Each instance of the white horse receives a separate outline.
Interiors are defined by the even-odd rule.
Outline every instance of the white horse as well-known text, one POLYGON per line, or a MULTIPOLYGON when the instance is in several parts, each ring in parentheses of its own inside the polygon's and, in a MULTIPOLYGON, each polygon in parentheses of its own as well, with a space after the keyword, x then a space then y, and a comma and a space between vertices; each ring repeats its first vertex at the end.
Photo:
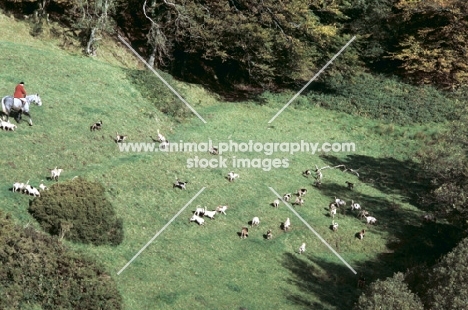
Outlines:
POLYGON ((9 96, 2 97, 1 104, 2 119, 5 114, 7 122, 9 117, 9 116, 12 111, 16 113, 17 115, 15 119, 18 123, 21 119, 21 116, 23 113, 29 117, 29 125, 31 126, 33 125, 29 109, 31 103, 41 106, 42 102, 38 93, 33 95, 29 95, 25 97, 26 102, 24 104, 20 99, 9 96))

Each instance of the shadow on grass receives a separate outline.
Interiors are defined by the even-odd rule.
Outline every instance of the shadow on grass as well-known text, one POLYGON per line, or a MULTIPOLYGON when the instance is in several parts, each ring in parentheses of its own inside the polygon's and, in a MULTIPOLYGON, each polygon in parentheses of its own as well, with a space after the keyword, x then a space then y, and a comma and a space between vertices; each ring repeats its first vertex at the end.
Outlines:
MULTIPOLYGON (((192 116, 192 113, 186 105, 174 95, 154 73, 146 70, 134 70, 130 69, 126 71, 127 78, 141 94, 145 99, 153 101, 155 108, 161 112, 171 117, 175 120, 181 122, 192 116)), ((156 119, 157 115, 152 111, 142 111, 142 116, 151 119, 156 119)), ((171 85, 175 84, 174 78, 162 72, 159 72, 162 77, 171 85)), ((185 94, 181 94, 183 98, 185 94)))
MULTIPOLYGON (((422 168, 416 163, 410 160, 403 161, 393 158, 378 158, 362 155, 349 155, 343 160, 333 156, 322 156, 322 159, 331 166, 345 165, 347 168, 358 169, 360 183, 365 183, 377 189, 386 194, 398 194, 404 196, 407 202, 418 207, 420 203, 420 197, 430 189, 430 180, 422 176, 422 168)), ((347 188, 347 185, 343 183, 338 194, 353 192, 347 188)), ((322 184, 322 190, 327 190, 326 184, 322 184)), ((358 182, 354 191, 358 191, 359 184, 358 182)))
MULTIPOLYGON (((464 237, 463 232, 452 225, 438 222, 423 222, 419 212, 401 208, 400 204, 388 200, 384 195, 402 195, 405 201, 418 207, 419 197, 429 190, 429 180, 422 178, 417 164, 410 161, 400 161, 393 158, 375 158, 359 155, 350 155, 344 161, 330 156, 324 157, 330 166, 345 165, 349 168, 359 169, 360 181, 379 190, 384 194, 380 197, 374 197, 360 193, 359 189, 349 190, 346 184, 324 183, 319 190, 333 201, 335 196, 348 201, 353 199, 372 215, 377 218, 377 225, 368 226, 362 220, 362 227, 366 229, 366 236, 357 242, 367 243, 371 247, 382 245, 370 243, 369 234, 388 234, 384 250, 374 259, 363 261, 352 267, 367 280, 367 284, 377 280, 392 276, 395 272, 404 272, 420 266, 431 266, 443 255, 447 253, 464 237)), ((289 293, 287 298, 298 305, 318 309, 334 307, 338 309, 351 309, 361 293, 357 286, 358 276, 354 274, 343 265, 317 259, 310 255, 306 260, 298 255, 286 253, 282 265, 292 273, 289 282, 297 286, 303 294, 289 293), (311 293, 319 298, 319 302, 308 294, 311 293)), ((351 211, 349 205, 338 209, 338 215, 356 217, 359 211, 351 211)), ((410 289, 416 292, 418 288, 418 283, 409 281, 410 289)), ((425 269, 418 277, 428 275, 425 269)))
MULTIPOLYGON (((353 273, 343 264, 330 262, 315 258, 311 255, 299 255, 295 253, 285 253, 282 262, 282 266, 290 271, 290 277, 288 283, 296 286, 302 294, 285 292, 286 298, 296 305, 317 309, 327 309, 331 308, 342 309, 352 309, 363 291, 358 286, 358 280, 362 277, 366 279, 368 285, 378 279, 384 279, 391 276, 396 272, 405 272, 410 268, 418 266, 432 266, 440 256, 445 254, 452 249, 461 238, 460 232, 450 225, 434 223, 429 223, 419 227, 412 225, 404 225, 400 227, 401 232, 395 235, 395 239, 387 244, 388 251, 380 254, 375 260, 368 260, 352 267, 358 272, 357 276, 353 273)), ((420 283, 410 283, 410 289, 416 292, 420 283)), ((366 242, 366 237, 358 242, 366 242)))
POLYGON ((302 294, 287 292, 286 298, 294 304, 314 309, 327 309, 334 307, 337 309, 352 309, 354 301, 358 298, 360 291, 356 289, 357 277, 348 268, 341 264, 330 263, 315 259, 310 255, 300 255, 293 253, 285 253, 283 259, 282 265, 290 271, 292 275, 287 281, 290 284, 297 286, 302 294), (308 295, 313 292, 320 300, 313 300, 308 295))

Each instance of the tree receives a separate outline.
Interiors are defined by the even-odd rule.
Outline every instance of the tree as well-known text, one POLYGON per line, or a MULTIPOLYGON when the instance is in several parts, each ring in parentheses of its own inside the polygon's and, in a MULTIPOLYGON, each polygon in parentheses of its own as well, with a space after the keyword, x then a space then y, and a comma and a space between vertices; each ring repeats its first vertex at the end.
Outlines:
POLYGON ((98 48, 98 43, 102 38, 103 32, 112 33, 114 29, 114 21, 111 16, 115 11, 115 7, 117 0, 27 0, 5 0, 6 4, 0 3, 0 6, 3 5, 9 10, 26 15, 34 14, 36 22, 32 33, 38 35, 42 30, 42 17, 49 21, 49 17, 53 20, 58 21, 74 30, 79 31, 78 35, 81 39, 84 49, 85 54, 89 56, 95 56, 98 48))
MULTIPOLYGON (((281 2, 270 0, 259 1, 245 0, 232 0, 224 2, 201 2, 192 0, 183 2, 157 1, 144 2, 145 12, 150 48, 149 56, 150 62, 155 61, 155 65, 168 69, 174 74, 190 80, 201 81, 209 80, 215 83, 227 85, 246 84, 270 88, 276 85, 307 81, 352 37, 343 32, 343 27, 336 21, 347 18, 340 11, 340 5, 331 6, 323 5, 319 8, 311 8, 308 1, 290 0, 281 2), (331 17, 322 22, 313 10, 323 13, 327 11, 331 17)), ((323 74, 341 79, 351 72, 350 68, 359 63, 357 55, 352 46, 323 74)))
POLYGON ((112 20, 110 16, 115 7, 115 0, 74 0, 72 4, 73 6, 70 16, 72 27, 81 31, 81 35, 85 53, 89 56, 95 56, 98 45, 98 41, 102 39, 100 36, 101 32, 112 32, 112 20))
POLYGON ((399 0, 362 0, 353 2, 353 6, 345 11, 346 15, 351 19, 347 21, 350 33, 360 33, 360 48, 359 53, 366 66, 378 72, 386 72, 395 73, 397 67, 400 62, 388 57, 394 52, 395 48, 398 44, 398 37, 404 29, 400 25, 402 21, 394 17, 394 4, 399 0))
POLYGON ((468 3, 464 0, 440 0, 420 1, 400 0, 395 7, 397 11, 393 18, 399 20, 403 31, 400 35, 397 50, 393 53, 392 58, 401 61, 402 74, 411 81, 422 84, 430 84, 449 89, 453 89, 468 83, 468 67, 466 63, 467 51, 465 47, 468 43, 468 3))
POLYGON ((412 293, 404 281, 404 275, 401 273, 395 273, 393 277, 390 277, 385 280, 378 280, 370 285, 366 292, 361 295, 354 309, 357 310, 373 310, 377 309, 388 310, 424 310, 423 305, 419 297, 412 293))
POLYGON ((465 238, 448 254, 444 256, 440 262, 435 265, 428 277, 426 284, 429 288, 424 299, 427 307, 431 309, 465 309, 468 302, 468 238, 465 238))

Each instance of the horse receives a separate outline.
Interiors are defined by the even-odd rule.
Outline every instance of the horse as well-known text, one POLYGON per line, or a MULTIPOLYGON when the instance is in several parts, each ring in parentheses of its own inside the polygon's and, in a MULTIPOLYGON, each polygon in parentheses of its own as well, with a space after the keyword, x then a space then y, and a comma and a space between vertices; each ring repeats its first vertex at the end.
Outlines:
POLYGON ((32 120, 29 109, 31 103, 41 106, 42 102, 39 94, 32 94, 34 95, 29 95, 25 97, 26 101, 23 106, 23 102, 19 99, 11 96, 7 96, 3 97, 1 101, 1 105, 2 119, 4 114, 6 117, 6 121, 8 121, 9 116, 12 111, 17 113, 15 120, 19 123, 21 119, 21 116, 23 113, 29 117, 29 125, 31 126, 33 125, 32 120))

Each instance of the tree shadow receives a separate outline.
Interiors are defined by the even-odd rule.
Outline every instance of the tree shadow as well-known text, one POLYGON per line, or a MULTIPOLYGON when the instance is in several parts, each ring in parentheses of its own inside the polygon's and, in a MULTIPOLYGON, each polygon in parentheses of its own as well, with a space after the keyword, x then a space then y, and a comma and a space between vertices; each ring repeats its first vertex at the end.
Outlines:
POLYGON ((344 186, 334 183, 326 182, 328 183, 322 183, 320 189, 316 189, 319 191, 324 195, 330 198, 330 199, 329 203, 334 202, 335 198, 338 198, 346 200, 346 197, 349 197, 353 192, 349 190, 344 186))
MULTIPOLYGON (((297 305, 317 309, 327 309, 333 307, 337 309, 352 309, 362 292, 362 280, 366 279, 367 286, 378 279, 390 278, 396 272, 405 272, 412 268, 419 266, 431 266, 443 255, 449 252, 458 242, 462 237, 462 233, 451 225, 430 222, 420 226, 410 225, 401 225, 393 240, 387 243, 387 251, 380 254, 374 259, 363 261, 353 266, 357 274, 355 274, 343 264, 326 261, 316 258, 311 255, 299 255, 295 253, 285 253, 281 262, 283 267, 289 270, 291 276, 287 279, 288 283, 296 286, 302 294, 296 292, 286 291, 286 298, 297 305)), ((422 273, 418 270, 419 274, 408 282, 411 291, 416 292, 421 285, 421 275, 426 277, 427 271, 422 273)), ((366 242, 366 236, 364 238, 355 242, 366 242)))
POLYGON ((411 225, 401 225, 398 231, 394 231, 394 238, 388 241, 386 245, 388 251, 379 255, 379 267, 388 266, 393 270, 405 272, 407 269, 422 265, 432 266, 441 256, 446 254, 454 248, 458 242, 462 239, 464 235, 462 231, 452 225, 448 224, 430 222, 428 223, 423 223, 419 226, 411 225))
POLYGON ((302 294, 294 293, 286 291, 286 298, 294 304, 314 309, 328 309, 332 307, 339 309, 352 309, 354 302, 360 294, 360 291, 356 289, 357 281, 357 276, 342 264, 331 263, 316 259, 308 255, 301 255, 294 253, 285 253, 282 260, 282 266, 291 272, 291 277, 286 281, 290 284, 297 286, 302 294), (319 301, 313 299, 308 297, 312 291, 319 301))
MULTIPOLYGON (((415 206, 422 207, 420 197, 430 189, 430 179, 422 174, 423 169, 419 164, 409 160, 402 161, 394 158, 376 158, 368 156, 355 154, 357 155, 348 155, 345 159, 341 159, 334 156, 327 155, 321 157, 328 165, 333 166, 344 165, 348 168, 358 170, 359 176, 359 181, 373 187, 386 194, 398 194, 405 197, 405 201, 415 206)), ((352 192, 346 188, 346 184, 343 184, 339 193, 343 193, 345 191, 352 192)), ((329 191, 330 184, 322 184, 322 190, 329 191)), ((357 183, 354 191, 358 191, 359 183, 357 183)))
MULTIPOLYGON (((321 156, 328 166, 344 165, 349 169, 359 170, 359 179, 354 190, 348 189, 347 183, 339 184, 328 181, 323 183, 316 189, 329 198, 331 203, 335 197, 348 201, 352 199, 360 204, 362 209, 369 211, 377 220, 377 225, 366 225, 365 220, 360 219, 366 235, 359 241, 359 231, 355 232, 353 240, 366 244, 370 234, 388 234, 384 245, 368 242, 369 246, 377 246, 383 249, 374 258, 359 262, 353 268, 369 283, 392 276, 396 272, 405 272, 415 269, 419 274, 412 273, 413 278, 408 281, 411 290, 417 292, 421 281, 428 273, 427 269, 421 270, 422 266, 432 266, 443 255, 447 254, 464 236, 463 232, 452 225, 433 221, 424 221, 419 211, 403 208, 390 197, 394 195, 403 196, 402 201, 417 206, 420 210, 431 211, 421 204, 420 198, 431 189, 430 180, 421 173, 422 169, 418 164, 409 160, 403 161, 392 158, 374 158, 362 155, 350 155, 343 159, 332 156, 321 156), (380 191, 389 197, 373 197, 359 191, 359 183, 364 183, 380 191)), ((318 309, 334 307, 338 309, 351 309, 361 293, 357 286, 359 278, 343 265, 315 258, 310 254, 305 261, 303 256, 285 253, 282 265, 292 273, 289 282, 296 285, 303 294, 289 292, 287 298, 298 305, 318 309), (319 302, 307 292, 319 298, 319 302)), ((337 208, 337 215, 356 217, 359 211, 351 211, 349 203, 344 207, 337 208)))

